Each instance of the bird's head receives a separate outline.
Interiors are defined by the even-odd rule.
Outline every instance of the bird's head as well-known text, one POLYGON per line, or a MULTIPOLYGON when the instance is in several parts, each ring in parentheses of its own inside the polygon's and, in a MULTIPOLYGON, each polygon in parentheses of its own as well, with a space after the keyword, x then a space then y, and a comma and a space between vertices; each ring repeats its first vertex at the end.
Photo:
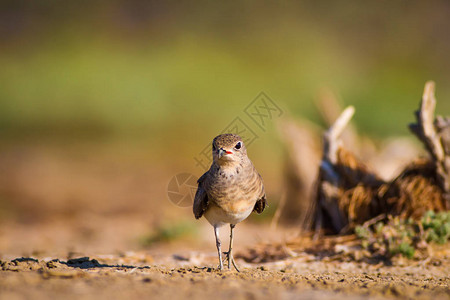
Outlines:
POLYGON ((213 161, 221 165, 239 163, 247 157, 246 148, 240 136, 233 134, 222 134, 216 137, 215 137, 212 143, 212 147, 213 161))

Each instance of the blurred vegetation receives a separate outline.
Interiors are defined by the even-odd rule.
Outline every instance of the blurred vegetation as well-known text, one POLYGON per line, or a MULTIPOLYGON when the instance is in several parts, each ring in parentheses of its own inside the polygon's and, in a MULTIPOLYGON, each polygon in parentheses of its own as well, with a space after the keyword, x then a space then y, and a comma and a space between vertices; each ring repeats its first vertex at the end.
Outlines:
POLYGON ((438 112, 445 115, 450 112, 450 87, 444 83, 450 81, 450 39, 448 34, 450 5, 447 1, 381 1, 365 3, 354 0, 343 4, 330 1, 304 1, 275 4, 246 1, 239 3, 200 2, 106 1, 89 1, 65 2, 46 0, 30 3, 23 1, 2 1, 0 13, 1 40, 0 65, 0 132, 11 137, 52 136, 68 138, 84 136, 98 138, 110 134, 153 138, 167 146, 162 138, 167 134, 190 142, 199 135, 206 140, 220 131, 263 89, 290 114, 313 118, 317 116, 312 103, 322 86, 334 89, 345 103, 353 103, 357 108, 356 121, 364 131, 377 135, 403 134, 419 99, 425 80, 434 79, 438 87, 438 112), (186 126, 191 129, 180 134, 180 129, 186 126))
MULTIPOLYGON (((364 2, 352 0, 341 3, 333 1, 287 1, 280 3, 254 1, 228 2, 192 1, 163 2, 130 0, 57 1, 53 0, 29 1, 0 1, 0 149, 6 148, 15 154, 25 170, 29 167, 25 159, 34 145, 53 144, 71 160, 78 155, 84 159, 87 152, 96 157, 111 155, 113 161, 132 156, 139 157, 137 165, 152 165, 159 181, 144 200, 164 201, 166 184, 176 171, 190 172, 200 175, 202 170, 195 166, 194 157, 237 116, 245 116, 243 110, 262 90, 281 107, 287 116, 302 117, 319 122, 319 114, 313 102, 324 88, 334 91, 343 105, 352 104, 356 107, 355 123, 363 133, 381 137, 405 134, 418 104, 426 80, 433 79, 437 83, 438 114, 448 115, 450 111, 450 61, 447 56, 450 51, 450 4, 447 0, 417 1, 378 1, 364 2), (93 147, 85 151, 73 145, 92 142, 93 147), (26 147, 16 150, 15 143, 26 147)), ((282 179, 283 146, 277 137, 275 122, 271 122, 265 132, 245 118, 259 137, 249 150, 249 154, 265 180, 271 204, 277 201, 277 189, 282 179)), ((4 188, 11 183, 0 182, 0 197, 4 188)), ((66 167, 57 161, 55 173, 66 167)), ((41 168, 52 167, 49 161, 43 160, 41 168)), ((11 193, 4 196, 5 201, 15 201, 11 193)), ((90 178, 84 169, 77 178, 90 178)), ((17 180, 18 191, 22 190, 23 181, 17 180)), ((17 164, 10 160, 8 172, 17 164)), ((80 186, 96 184, 82 180, 80 186)), ((51 189, 42 193, 55 192, 51 189)))
POLYGON ((425 240, 428 242, 433 242, 437 243, 442 244, 446 243, 450 238, 450 212, 443 212, 436 214, 432 211, 428 211, 422 219, 421 223, 425 232, 425 240))
POLYGON ((398 254, 410 258, 414 258, 417 251, 423 251, 427 249, 427 243, 434 243, 443 244, 447 243, 450 238, 450 211, 435 213, 432 211, 428 211, 419 222, 412 219, 403 220, 398 217, 389 217, 388 222, 377 222, 372 228, 368 226, 356 226, 355 231, 358 238, 361 239, 361 245, 375 256, 380 256, 388 258, 392 258, 398 254))

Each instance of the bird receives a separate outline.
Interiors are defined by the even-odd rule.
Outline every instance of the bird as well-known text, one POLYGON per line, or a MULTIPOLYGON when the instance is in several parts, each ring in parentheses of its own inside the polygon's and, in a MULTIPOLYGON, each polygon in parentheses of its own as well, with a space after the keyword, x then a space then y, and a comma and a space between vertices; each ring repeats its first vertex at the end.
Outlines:
POLYGON ((228 269, 231 269, 231 263, 238 273, 239 271, 232 254, 233 236, 233 230, 237 224, 244 220, 254 211, 259 214, 263 212, 267 204, 264 186, 262 178, 247 155, 247 150, 242 138, 238 135, 229 133, 216 136, 212 142, 212 156, 213 160, 210 168, 198 179, 197 184, 198 184, 193 204, 193 212, 196 219, 200 219, 203 215, 209 223, 213 226, 218 254, 219 262, 218 270, 223 270, 223 264, 221 248, 221 242, 219 238, 219 228, 230 223, 230 240, 228 252, 223 252, 226 256, 228 264, 228 269))

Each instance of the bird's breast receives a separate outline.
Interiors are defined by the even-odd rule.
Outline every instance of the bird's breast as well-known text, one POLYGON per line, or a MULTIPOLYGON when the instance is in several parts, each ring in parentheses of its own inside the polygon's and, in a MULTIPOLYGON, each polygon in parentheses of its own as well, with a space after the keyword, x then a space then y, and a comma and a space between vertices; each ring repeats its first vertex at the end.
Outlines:
POLYGON ((211 201, 224 210, 231 213, 242 213, 246 212, 250 209, 252 210, 255 203, 258 199, 262 189, 263 189, 262 182, 259 175, 253 167, 252 165, 251 168, 231 171, 220 170, 216 173, 211 181, 207 192, 211 201))

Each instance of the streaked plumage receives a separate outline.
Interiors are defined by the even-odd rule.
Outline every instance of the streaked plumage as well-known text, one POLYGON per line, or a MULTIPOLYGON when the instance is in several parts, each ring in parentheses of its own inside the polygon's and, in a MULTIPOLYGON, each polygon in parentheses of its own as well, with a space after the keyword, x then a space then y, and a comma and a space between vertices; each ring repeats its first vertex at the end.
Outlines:
POLYGON ((198 219, 204 216, 215 229, 217 247, 218 247, 220 263, 220 269, 222 269, 222 262, 220 248, 220 241, 218 238, 218 228, 226 224, 230 224, 231 231, 230 244, 230 249, 228 253, 228 267, 231 260, 235 266, 231 253, 232 231, 235 225, 248 217, 253 210, 260 214, 264 209, 266 205, 264 186, 262 179, 250 160, 247 156, 246 148, 242 140, 238 135, 230 134, 223 134, 214 138, 212 146, 213 163, 208 171, 199 178, 198 183, 198 188, 195 196, 193 208, 194 216, 198 219))

